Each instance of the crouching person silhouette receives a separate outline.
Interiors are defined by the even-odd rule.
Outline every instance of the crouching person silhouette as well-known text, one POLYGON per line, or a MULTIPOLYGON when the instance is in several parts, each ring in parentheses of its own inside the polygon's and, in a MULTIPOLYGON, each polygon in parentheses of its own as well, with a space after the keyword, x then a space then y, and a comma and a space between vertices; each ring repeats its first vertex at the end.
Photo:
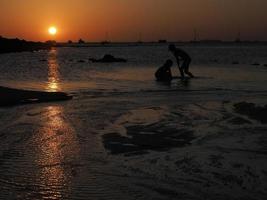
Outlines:
POLYGON ((167 60, 163 66, 161 67, 156 71, 155 76, 157 80, 158 81, 165 82, 169 82, 173 79, 171 71, 171 68, 173 64, 172 60, 167 60))

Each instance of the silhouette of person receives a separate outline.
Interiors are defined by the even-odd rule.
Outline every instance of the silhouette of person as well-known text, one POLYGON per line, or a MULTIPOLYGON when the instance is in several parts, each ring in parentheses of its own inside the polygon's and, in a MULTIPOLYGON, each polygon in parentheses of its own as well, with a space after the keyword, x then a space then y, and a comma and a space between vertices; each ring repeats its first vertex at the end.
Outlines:
POLYGON ((155 76, 158 82, 159 81, 166 82, 170 82, 172 79, 171 66, 173 65, 173 61, 171 60, 167 60, 164 65, 157 70, 155 74, 155 76))
POLYGON ((176 47, 174 44, 170 44, 169 47, 169 51, 173 54, 177 61, 178 66, 181 76, 182 80, 183 79, 185 78, 184 74, 186 74, 192 78, 195 76, 190 72, 189 71, 189 66, 191 62, 191 58, 190 57, 186 52, 181 49, 177 48, 176 47), (182 64, 180 66, 180 62, 181 60, 182 64))

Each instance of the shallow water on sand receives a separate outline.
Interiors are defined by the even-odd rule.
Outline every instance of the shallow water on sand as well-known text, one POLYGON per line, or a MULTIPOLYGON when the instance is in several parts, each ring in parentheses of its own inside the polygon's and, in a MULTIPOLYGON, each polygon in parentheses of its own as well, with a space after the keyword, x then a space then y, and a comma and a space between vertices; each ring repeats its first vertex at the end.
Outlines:
POLYGON ((75 95, 73 100, 65 102, 35 104, 4 108, 0 108, 0 199, 209 199, 263 199, 267 194, 266 124, 237 113, 233 106, 235 102, 247 101, 262 105, 267 104, 267 68, 262 65, 252 66, 250 62, 267 63, 264 47, 190 47, 185 47, 195 59, 191 69, 198 78, 182 82, 176 78, 170 85, 155 83, 153 75, 155 69, 163 63, 169 56, 165 46, 156 47, 106 48, 64 48, 38 52, 0 55, 0 85, 29 89, 53 91, 66 91, 75 95), (91 57, 100 57, 106 53, 111 53, 116 56, 128 58, 129 62, 125 64, 92 64, 87 59, 91 57), (234 58, 241 63, 237 65, 231 64, 234 58))
MULTIPOLYGON (((49 51, 43 51, 31 53, 30 52, 7 54, 0 55, 0 84, 3 85, 29 89, 53 91, 63 90, 64 91, 77 91, 81 90, 92 91, 104 90, 111 91, 136 91, 166 89, 180 89, 189 86, 188 89, 203 89, 207 90, 216 88, 223 89, 252 90, 263 89, 266 78, 265 73, 267 68, 263 65, 267 63, 267 47, 258 46, 238 47, 240 46, 212 47, 190 46, 181 47, 189 52, 193 60, 191 71, 198 77, 196 80, 187 82, 188 84, 178 81, 174 81, 170 87, 162 86, 154 82, 154 72, 169 58, 174 59, 167 50, 167 46, 137 46, 135 47, 101 47, 79 48, 60 48, 49 51), (111 54, 117 57, 123 57, 130 61, 126 63, 114 63, 110 64, 92 63, 87 59, 94 57, 99 58, 105 54, 111 54), (238 62, 238 65, 233 65, 232 62, 238 62), (257 63, 260 65, 251 65, 257 63)), ((172 68, 174 76, 179 76, 176 65, 172 68)))

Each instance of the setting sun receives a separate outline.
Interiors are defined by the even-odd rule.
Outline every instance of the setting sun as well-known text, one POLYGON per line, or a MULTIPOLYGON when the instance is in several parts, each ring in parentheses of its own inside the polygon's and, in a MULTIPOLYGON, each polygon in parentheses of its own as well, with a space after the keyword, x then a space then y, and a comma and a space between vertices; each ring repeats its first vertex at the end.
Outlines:
POLYGON ((55 27, 50 27, 48 30, 49 34, 52 35, 56 35, 57 33, 57 28, 55 27))

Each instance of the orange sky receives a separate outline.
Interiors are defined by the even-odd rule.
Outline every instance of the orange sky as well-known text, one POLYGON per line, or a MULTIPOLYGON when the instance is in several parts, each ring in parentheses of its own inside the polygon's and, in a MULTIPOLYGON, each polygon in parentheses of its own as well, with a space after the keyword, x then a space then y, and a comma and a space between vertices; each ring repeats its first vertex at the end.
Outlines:
POLYGON ((106 31, 112 41, 137 41, 141 32, 143 40, 148 41, 157 40, 162 38, 170 40, 191 40, 193 37, 193 31, 195 27, 198 31, 200 39, 214 39, 233 40, 237 35, 239 28, 240 30, 242 39, 257 40, 267 40, 267 22, 266 17, 267 0, 1 0, 0 7, 0 35, 7 37, 17 37, 29 40, 42 41, 53 39, 59 41, 76 40, 80 38, 89 41, 100 41, 105 39, 106 31), (52 25, 56 26, 59 30, 57 36, 53 37, 47 34, 47 28, 52 25))

